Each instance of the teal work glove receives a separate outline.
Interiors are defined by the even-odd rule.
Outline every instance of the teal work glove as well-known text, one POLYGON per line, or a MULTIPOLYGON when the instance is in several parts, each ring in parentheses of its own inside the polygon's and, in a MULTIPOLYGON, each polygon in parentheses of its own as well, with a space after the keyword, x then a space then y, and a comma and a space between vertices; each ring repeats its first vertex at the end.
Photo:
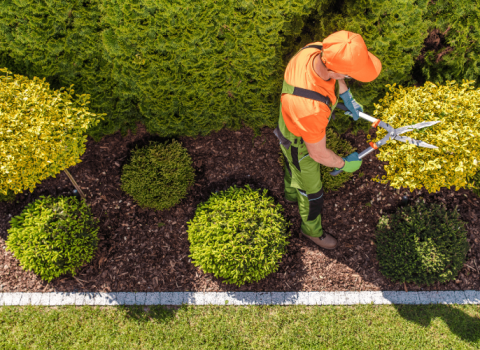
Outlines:
MULTIPOLYGON (((354 172, 358 170, 362 164, 362 160, 358 158, 358 152, 354 152, 346 157, 342 157, 342 158, 345 162, 345 164, 340 170, 342 170, 345 172, 350 172, 350 173, 354 172)), ((335 168, 335 170, 339 170, 338 168, 335 168)))
POLYGON ((345 114, 351 116, 356 122, 359 118, 359 112, 363 112, 363 106, 358 103, 353 97, 350 91, 350 89, 347 90, 347 91, 339 95, 342 100, 344 101, 344 105, 348 108, 349 112, 345 112, 345 114))

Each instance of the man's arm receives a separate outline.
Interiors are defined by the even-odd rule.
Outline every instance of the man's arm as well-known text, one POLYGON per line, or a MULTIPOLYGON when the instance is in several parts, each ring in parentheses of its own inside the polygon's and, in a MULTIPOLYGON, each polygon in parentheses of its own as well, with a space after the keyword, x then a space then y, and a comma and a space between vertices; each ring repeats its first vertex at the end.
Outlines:
POLYGON ((334 168, 335 167, 341 169, 345 164, 344 160, 329 149, 326 148, 326 134, 323 139, 316 143, 310 143, 304 142, 311 158, 322 165, 334 168))
MULTIPOLYGON (((329 149, 326 148, 326 134, 323 139, 316 143, 309 143, 305 142, 308 151, 311 158, 317 162, 325 166, 331 167, 342 168, 346 162, 344 160, 329 149)), ((339 86, 339 93, 341 94, 349 90, 344 80, 345 79, 337 79, 339 86)))

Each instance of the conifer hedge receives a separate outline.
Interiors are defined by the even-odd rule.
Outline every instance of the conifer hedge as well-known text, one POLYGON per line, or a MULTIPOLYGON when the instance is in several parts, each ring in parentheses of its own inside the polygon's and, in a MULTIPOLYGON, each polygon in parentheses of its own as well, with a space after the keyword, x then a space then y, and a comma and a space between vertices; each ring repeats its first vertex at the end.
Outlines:
POLYGON ((354 81, 349 82, 353 95, 367 110, 373 111, 373 103, 385 93, 385 85, 395 83, 399 84, 411 80, 410 72, 423 45, 423 41, 428 34, 427 30, 428 24, 423 21, 423 16, 426 11, 427 1, 423 0, 344 0, 339 8, 337 2, 333 2, 331 7, 327 10, 328 15, 319 14, 317 29, 315 35, 318 40, 322 40, 332 33, 341 30, 345 30, 361 34, 368 48, 382 63, 382 71, 378 78, 369 83, 362 83, 354 81))
MULTIPOLYGON (((368 47, 383 63, 382 73, 375 81, 365 84, 353 81, 349 84, 357 100, 371 113, 375 102, 384 94, 386 84, 414 84, 412 68, 421 51, 428 32, 436 28, 446 35, 446 46, 453 48, 438 60, 438 52, 426 54, 417 64, 425 79, 437 82, 452 79, 477 79, 479 50, 478 11, 480 1, 441 0, 433 2, 425 0, 282 0, 278 1, 256 0, 123 0, 7 0, 0 2, 0 65, 24 76, 45 78, 54 89, 74 85, 78 94, 91 94, 90 110, 95 113, 107 113, 105 120, 87 131, 95 140, 119 130, 135 129, 137 121, 144 123, 148 131, 167 137, 181 135, 190 136, 205 135, 224 126, 235 129, 245 124, 257 130, 262 126, 275 126, 283 73, 288 60, 301 46, 316 40, 320 41, 337 30, 349 30, 362 35, 368 47)), ((369 126, 362 121, 353 124, 349 118, 339 118, 333 123, 344 128, 365 129, 369 126)))
POLYGON ((30 0, 14 1, 0 1, 0 68, 6 67, 14 73, 26 76, 31 79, 35 77, 44 78, 55 89, 74 85, 77 94, 89 94, 91 98, 90 110, 96 113, 107 113, 106 118, 97 126, 89 130, 88 134, 98 140, 104 135, 113 133, 119 129, 125 132, 129 128, 135 129, 136 121, 142 119, 136 104, 135 93, 130 92, 119 86, 112 76, 113 63, 107 60, 101 37, 101 32, 107 28, 101 22, 102 14, 99 8, 100 0, 30 0))
MULTIPOLYGON (((477 80, 480 73, 480 0, 471 0, 467 1, 457 0, 438 0, 430 2, 425 18, 430 30, 437 29, 440 33, 441 38, 445 41, 440 43, 438 50, 433 50, 427 51, 421 65, 421 70, 425 79, 435 82, 442 83, 448 80, 477 80)), ((480 86, 478 80, 476 86, 480 86)))
POLYGON ((213 130, 218 131, 224 126, 235 129, 241 127, 241 120, 256 130, 265 125, 272 127, 277 123, 278 115, 277 111, 284 68, 281 57, 282 35, 297 35, 302 27, 301 17, 308 14, 317 0, 242 1, 226 0, 161 0, 154 2, 147 0, 127 0, 120 2, 113 0, 103 0, 100 8, 104 15, 103 22, 108 28, 101 34, 108 59, 113 65, 113 77, 124 89, 138 98, 140 111, 145 118, 147 129, 162 136, 175 135, 195 136, 199 134, 205 135, 213 130))

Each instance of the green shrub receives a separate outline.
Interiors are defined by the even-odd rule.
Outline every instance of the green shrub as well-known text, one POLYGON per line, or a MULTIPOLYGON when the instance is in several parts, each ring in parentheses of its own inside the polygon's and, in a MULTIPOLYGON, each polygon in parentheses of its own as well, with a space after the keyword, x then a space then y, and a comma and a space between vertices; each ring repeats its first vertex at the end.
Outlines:
POLYGON ((235 129, 242 128, 242 122, 258 131, 264 125, 276 127, 284 67, 282 63, 282 41, 284 36, 299 33, 303 24, 302 19, 315 4, 316 0, 275 1, 231 0, 162 0, 158 1, 142 0, 103 0, 101 7, 103 14, 102 22, 109 28, 102 32, 102 39, 109 61, 113 63, 112 75, 128 94, 134 93, 149 132, 168 137, 177 135, 194 136, 220 130, 224 126, 235 129))
POLYGON ((476 86, 478 87, 480 82, 478 78, 480 71, 480 12, 478 11, 480 4, 479 0, 464 1, 460 0, 439 0, 430 2, 424 18, 432 34, 437 36, 438 44, 430 43, 426 45, 419 64, 424 79, 438 83, 443 83, 450 80, 477 80, 476 86))
POLYGON ((121 188, 128 194, 142 207, 152 208, 158 210, 163 210, 173 207, 186 197, 187 192, 194 182, 195 171, 192 165, 191 157, 181 143, 174 141, 170 144, 154 143, 151 141, 148 147, 136 148, 133 152, 130 163, 124 166, 121 177, 121 188))
POLYGON ((0 50, 4 55, 0 56, 1 67, 7 67, 16 74, 22 74, 33 80, 34 76, 46 79, 53 89, 74 85, 77 94, 89 94, 91 98, 90 110, 94 113, 107 113, 107 117, 98 125, 88 130, 88 134, 98 141, 104 134, 111 134, 120 129, 125 134, 128 128, 135 130, 137 121, 142 119, 137 107, 137 101, 133 92, 124 90, 112 76, 113 63, 108 60, 100 35, 106 28, 102 21, 103 14, 100 10, 101 0, 41 0, 23 0, 21 1, 2 1, 0 8, 0 50))
POLYGON ((366 134, 371 127, 371 123, 364 120, 360 118, 356 123, 351 117, 347 115, 341 110, 337 108, 335 111, 336 115, 336 119, 329 122, 329 128, 332 128, 337 134, 341 135, 345 134, 350 128, 352 133, 352 134, 356 136, 359 130, 363 130, 366 134))
POLYGON ((98 242, 98 220, 93 217, 91 210, 84 201, 73 197, 49 197, 42 196, 34 202, 29 203, 19 216, 14 216, 10 222, 11 226, 6 243, 7 250, 11 251, 19 261, 23 269, 32 271, 48 282, 66 273, 71 273, 75 275, 78 268, 91 261, 95 254, 98 242))
MULTIPOLYGON (((385 166, 386 174, 380 179, 378 175, 372 180, 384 184, 390 183, 393 188, 407 187, 411 190, 425 188, 431 193, 439 191, 442 187, 449 188, 455 185, 455 190, 472 186, 467 180, 476 174, 480 166, 480 89, 474 89, 473 82, 464 82, 459 84, 452 81, 443 86, 439 86, 427 81, 424 86, 407 88, 391 86, 389 91, 376 107, 375 116, 396 128, 427 121, 442 121, 435 125, 407 133, 403 135, 418 139, 438 147, 436 150, 394 140, 390 141, 379 149, 377 156, 378 160, 390 162, 385 166)), ((375 143, 383 138, 387 133, 385 129, 379 129, 376 136, 375 143)))
MULTIPOLYGON (((427 0, 346 0, 344 1, 327 1, 319 2, 318 7, 307 20, 301 36, 297 39, 297 44, 290 54, 285 56, 287 60, 301 47, 313 41, 321 41, 329 35, 340 30, 346 30, 362 35, 368 48, 382 63, 382 71, 377 79, 369 83, 363 83, 352 80, 347 80, 347 84, 350 88, 355 99, 364 106, 365 112, 371 114, 374 108, 374 103, 386 92, 385 85, 395 83, 408 83, 411 79, 411 71, 423 45, 423 41, 428 34, 427 26, 422 17, 426 12, 427 0)), ((356 136, 358 130, 368 131, 371 124, 363 120, 355 121, 336 108, 337 119, 329 123, 339 134, 343 134, 349 127, 356 136)))
POLYGON ((430 285, 436 282, 447 282, 455 279, 463 266, 469 247, 467 240, 465 223, 461 220, 456 208, 452 213, 436 203, 427 207, 424 200, 415 205, 400 209, 394 214, 390 216, 383 216, 378 223, 376 235, 376 247, 381 273, 394 281, 430 285))
POLYGON ((286 251, 289 224, 282 215, 283 209, 280 204, 275 205, 271 197, 266 196, 266 189, 261 196, 259 191, 254 191, 247 184, 245 188, 232 187, 227 190, 212 195, 209 200, 198 207, 194 218, 188 222, 188 236, 192 261, 195 266, 199 266, 205 273, 212 273, 219 278, 223 278, 224 282, 239 285, 259 281, 271 273, 277 271, 279 262, 286 251))
POLYGON ((97 115, 90 112, 87 106, 89 102, 89 95, 78 95, 73 99, 74 91, 72 87, 55 91, 42 79, 35 78, 31 80, 24 76, 11 74, 6 68, 0 68, 0 193, 7 194, 7 190, 12 190, 17 194, 28 188, 32 192, 41 181, 57 174, 71 166, 81 162, 80 156, 85 152, 87 137, 84 130, 98 123, 104 114, 97 115))
POLYGON ((9 190, 11 189, 7 190, 7 194, 2 194, 4 193, 0 192, 0 202, 12 202, 15 200, 16 196, 16 195, 13 190, 9 190))

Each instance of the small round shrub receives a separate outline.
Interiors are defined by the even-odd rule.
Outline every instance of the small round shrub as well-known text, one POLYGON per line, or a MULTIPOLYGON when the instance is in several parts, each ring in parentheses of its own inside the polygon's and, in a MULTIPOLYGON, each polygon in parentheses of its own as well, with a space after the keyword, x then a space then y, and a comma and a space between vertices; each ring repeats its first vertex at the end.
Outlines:
POLYGON ((457 210, 447 211, 443 206, 436 204, 427 207, 424 200, 415 205, 400 209, 391 216, 383 216, 377 225, 376 242, 376 247, 381 273, 394 281, 430 285, 436 282, 446 282, 455 279, 463 266, 469 247, 467 240, 465 224, 459 217, 457 210))
POLYGON ((9 235, 6 242, 6 246, 20 262, 23 269, 32 271, 48 282, 59 276, 69 272, 75 275, 78 268, 91 261, 97 248, 98 240, 98 220, 93 217, 90 209, 85 202, 74 197, 50 197, 41 196, 36 201, 28 204, 19 216, 13 217, 10 223, 11 227, 8 231, 9 235))
POLYGON ((150 146, 137 149, 136 147, 132 155, 130 163, 124 166, 121 178, 122 183, 121 188, 128 194, 142 207, 152 208, 158 210, 163 210, 173 207, 186 197, 188 190, 194 183, 195 170, 192 165, 192 160, 186 149, 178 142, 174 140, 169 144, 157 143, 150 141, 150 146))
POLYGON ((271 273, 277 271, 279 262, 286 251, 289 224, 282 215, 283 209, 279 204, 275 205, 271 197, 266 196, 267 190, 261 195, 246 185, 245 189, 234 186, 225 191, 214 194, 204 203, 198 207, 194 218, 188 222, 188 236, 192 261, 195 266, 199 266, 205 273, 212 273, 219 278, 223 278, 226 283, 241 285, 261 280, 271 273))
POLYGON ((16 195, 13 190, 8 189, 7 192, 7 194, 2 194, 4 193, 0 192, 0 202, 12 202, 15 200, 16 196, 16 195))

